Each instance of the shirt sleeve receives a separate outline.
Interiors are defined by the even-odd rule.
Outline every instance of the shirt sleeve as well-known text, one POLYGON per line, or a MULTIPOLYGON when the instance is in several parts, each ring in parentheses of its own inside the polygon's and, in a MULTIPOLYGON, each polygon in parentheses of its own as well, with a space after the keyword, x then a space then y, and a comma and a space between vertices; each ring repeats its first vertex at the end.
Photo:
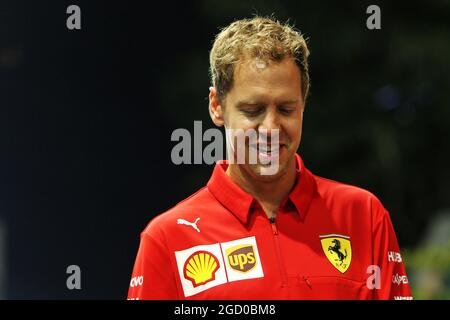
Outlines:
POLYGON ((162 241, 158 241, 153 237, 145 232, 141 233, 140 244, 133 270, 128 293, 128 300, 173 300, 178 299, 177 288, 176 282, 172 272, 172 268, 169 255, 169 251, 162 241))
POLYGON ((374 249, 374 262, 380 274, 379 283, 375 288, 374 293, 374 299, 391 300, 412 300, 412 295, 411 290, 406 273, 404 263, 400 251, 396 235, 388 212, 381 205, 376 209, 378 212, 378 221, 375 222, 374 229, 373 245, 374 249))

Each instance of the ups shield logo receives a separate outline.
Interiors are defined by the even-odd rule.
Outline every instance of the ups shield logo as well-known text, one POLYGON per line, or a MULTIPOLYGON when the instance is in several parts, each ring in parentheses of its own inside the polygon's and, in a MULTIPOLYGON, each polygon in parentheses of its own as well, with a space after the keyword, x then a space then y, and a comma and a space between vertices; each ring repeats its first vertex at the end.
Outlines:
POLYGON ((226 250, 227 260, 230 267, 234 270, 242 273, 246 273, 250 271, 255 267, 257 263, 253 246, 245 244, 243 245, 238 245, 230 248, 226 250))

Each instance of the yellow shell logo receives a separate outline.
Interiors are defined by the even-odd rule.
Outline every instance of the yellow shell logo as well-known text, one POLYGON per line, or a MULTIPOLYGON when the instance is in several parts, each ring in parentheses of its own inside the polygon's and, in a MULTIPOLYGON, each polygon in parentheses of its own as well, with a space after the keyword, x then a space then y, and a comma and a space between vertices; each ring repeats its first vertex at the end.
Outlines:
POLYGON ((184 277, 192 282, 192 285, 195 287, 206 284, 211 281, 215 280, 215 274, 218 269, 220 265, 218 259, 214 255, 209 252, 205 251, 197 251, 190 256, 186 261, 184 265, 184 277))

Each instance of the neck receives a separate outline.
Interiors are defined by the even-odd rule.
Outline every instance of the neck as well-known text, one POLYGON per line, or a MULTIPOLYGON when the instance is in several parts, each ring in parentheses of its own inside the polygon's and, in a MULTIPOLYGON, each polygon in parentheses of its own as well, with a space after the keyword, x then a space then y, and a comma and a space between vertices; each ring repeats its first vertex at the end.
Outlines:
POLYGON ((274 217, 281 203, 290 193, 296 181, 296 160, 294 156, 287 167, 285 172, 278 177, 270 180, 260 179, 251 174, 240 165, 236 164, 230 164, 227 169, 226 173, 240 188, 254 197, 260 203, 268 217, 274 217))

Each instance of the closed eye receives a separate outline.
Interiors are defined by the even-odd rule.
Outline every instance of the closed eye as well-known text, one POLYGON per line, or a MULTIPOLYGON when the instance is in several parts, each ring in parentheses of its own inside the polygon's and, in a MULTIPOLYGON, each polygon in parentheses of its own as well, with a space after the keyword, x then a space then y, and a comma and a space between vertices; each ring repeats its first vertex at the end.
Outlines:
POLYGON ((257 108, 250 108, 242 109, 241 111, 245 116, 250 117, 255 117, 260 115, 264 112, 264 108, 263 107, 259 107, 257 108))
POLYGON ((283 114, 288 115, 292 113, 293 111, 294 113, 295 108, 291 107, 286 107, 282 106, 278 108, 279 112, 283 114))

